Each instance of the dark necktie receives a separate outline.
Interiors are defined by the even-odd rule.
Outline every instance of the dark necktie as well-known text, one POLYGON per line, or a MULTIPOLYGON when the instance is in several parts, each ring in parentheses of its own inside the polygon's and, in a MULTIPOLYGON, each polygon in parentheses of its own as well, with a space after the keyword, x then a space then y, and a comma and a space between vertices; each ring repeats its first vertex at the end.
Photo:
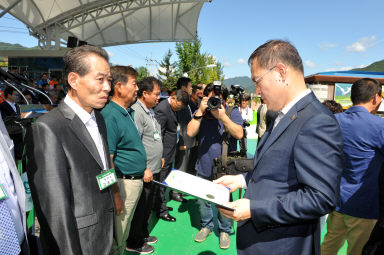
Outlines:
POLYGON ((10 210, 4 198, 0 201, 0 220, 1 218, 0 227, 0 254, 5 255, 12 255, 19 254, 21 250, 16 231, 14 222, 13 221, 10 210))

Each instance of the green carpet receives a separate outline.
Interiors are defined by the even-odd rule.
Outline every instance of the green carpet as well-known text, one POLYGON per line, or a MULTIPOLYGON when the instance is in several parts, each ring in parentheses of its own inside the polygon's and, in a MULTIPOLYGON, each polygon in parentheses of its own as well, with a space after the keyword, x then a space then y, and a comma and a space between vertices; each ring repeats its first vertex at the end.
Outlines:
MULTIPOLYGON (((155 217, 153 217, 150 225, 151 235, 157 236, 159 240, 156 244, 152 244, 155 248, 155 252, 152 254, 165 255, 213 255, 217 254, 224 255, 232 255, 236 254, 236 236, 235 238, 236 222, 233 227, 233 231, 230 237, 231 241, 231 245, 229 249, 225 250, 220 249, 219 244, 219 234, 217 226, 209 237, 202 243, 198 243, 193 240, 200 229, 198 206, 194 197, 186 196, 187 202, 181 203, 172 200, 166 204, 174 209, 169 213, 176 218, 176 222, 170 222, 159 220, 155 217)), ((238 197, 238 191, 234 195, 235 201, 238 197)), ((138 253, 126 252, 126 255, 136 254, 138 253)), ((215 226, 216 224, 217 217, 215 213, 215 226)), ((216 207, 213 211, 217 212, 216 207)))

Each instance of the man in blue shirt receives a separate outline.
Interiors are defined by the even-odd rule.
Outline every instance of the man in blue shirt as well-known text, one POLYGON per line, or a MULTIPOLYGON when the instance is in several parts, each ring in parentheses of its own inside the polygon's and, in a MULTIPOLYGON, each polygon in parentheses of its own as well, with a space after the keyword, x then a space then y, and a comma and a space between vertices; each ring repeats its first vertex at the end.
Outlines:
POLYGON ((380 83, 373 79, 365 78, 356 81, 352 86, 351 93, 351 98, 353 106, 343 113, 336 114, 335 116, 340 126, 344 141, 344 167, 341 178, 340 189, 340 200, 335 211, 330 214, 327 220, 327 234, 321 247, 321 255, 336 254, 347 239, 348 245, 348 254, 361 254, 363 246, 367 241, 372 230, 379 216, 379 176, 384 157, 384 119, 374 115, 379 107, 382 100, 381 94, 382 90, 380 83))
MULTIPOLYGON (((196 166, 197 176, 208 180, 212 180, 212 173, 213 161, 221 155, 222 145, 222 135, 225 127, 230 133, 229 141, 228 152, 236 150, 237 143, 235 139, 240 139, 244 136, 242 126, 243 120, 238 109, 235 107, 227 117, 225 102, 228 95, 228 91, 225 86, 221 86, 221 90, 220 97, 223 103, 219 109, 207 111, 208 105, 208 99, 215 96, 214 88, 214 84, 208 84, 204 91, 204 96, 198 109, 189 123, 187 129, 187 136, 192 137, 198 136, 198 156, 196 166)), ((201 200, 199 200, 200 219, 201 229, 195 238, 196 242, 203 242, 211 232, 214 226, 213 219, 213 214, 211 204, 201 200)), ((221 249, 228 249, 230 244, 229 235, 231 231, 232 221, 218 213, 218 220, 220 235, 219 243, 221 249)))

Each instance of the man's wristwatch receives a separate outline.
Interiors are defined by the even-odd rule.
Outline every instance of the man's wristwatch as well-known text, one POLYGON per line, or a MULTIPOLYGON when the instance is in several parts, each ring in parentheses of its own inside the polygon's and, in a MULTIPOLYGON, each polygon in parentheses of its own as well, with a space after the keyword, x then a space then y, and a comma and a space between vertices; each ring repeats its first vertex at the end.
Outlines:
POLYGON ((200 119, 204 116, 203 115, 199 116, 193 115, 193 119, 199 120, 200 119))

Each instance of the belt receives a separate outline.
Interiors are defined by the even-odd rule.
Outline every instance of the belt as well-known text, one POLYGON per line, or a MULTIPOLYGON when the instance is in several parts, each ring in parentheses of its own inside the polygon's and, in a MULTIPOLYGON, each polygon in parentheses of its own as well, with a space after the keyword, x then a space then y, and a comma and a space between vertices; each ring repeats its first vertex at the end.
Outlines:
POLYGON ((124 179, 132 180, 143 179, 143 176, 145 175, 126 175, 118 174, 116 173, 117 178, 124 179))

